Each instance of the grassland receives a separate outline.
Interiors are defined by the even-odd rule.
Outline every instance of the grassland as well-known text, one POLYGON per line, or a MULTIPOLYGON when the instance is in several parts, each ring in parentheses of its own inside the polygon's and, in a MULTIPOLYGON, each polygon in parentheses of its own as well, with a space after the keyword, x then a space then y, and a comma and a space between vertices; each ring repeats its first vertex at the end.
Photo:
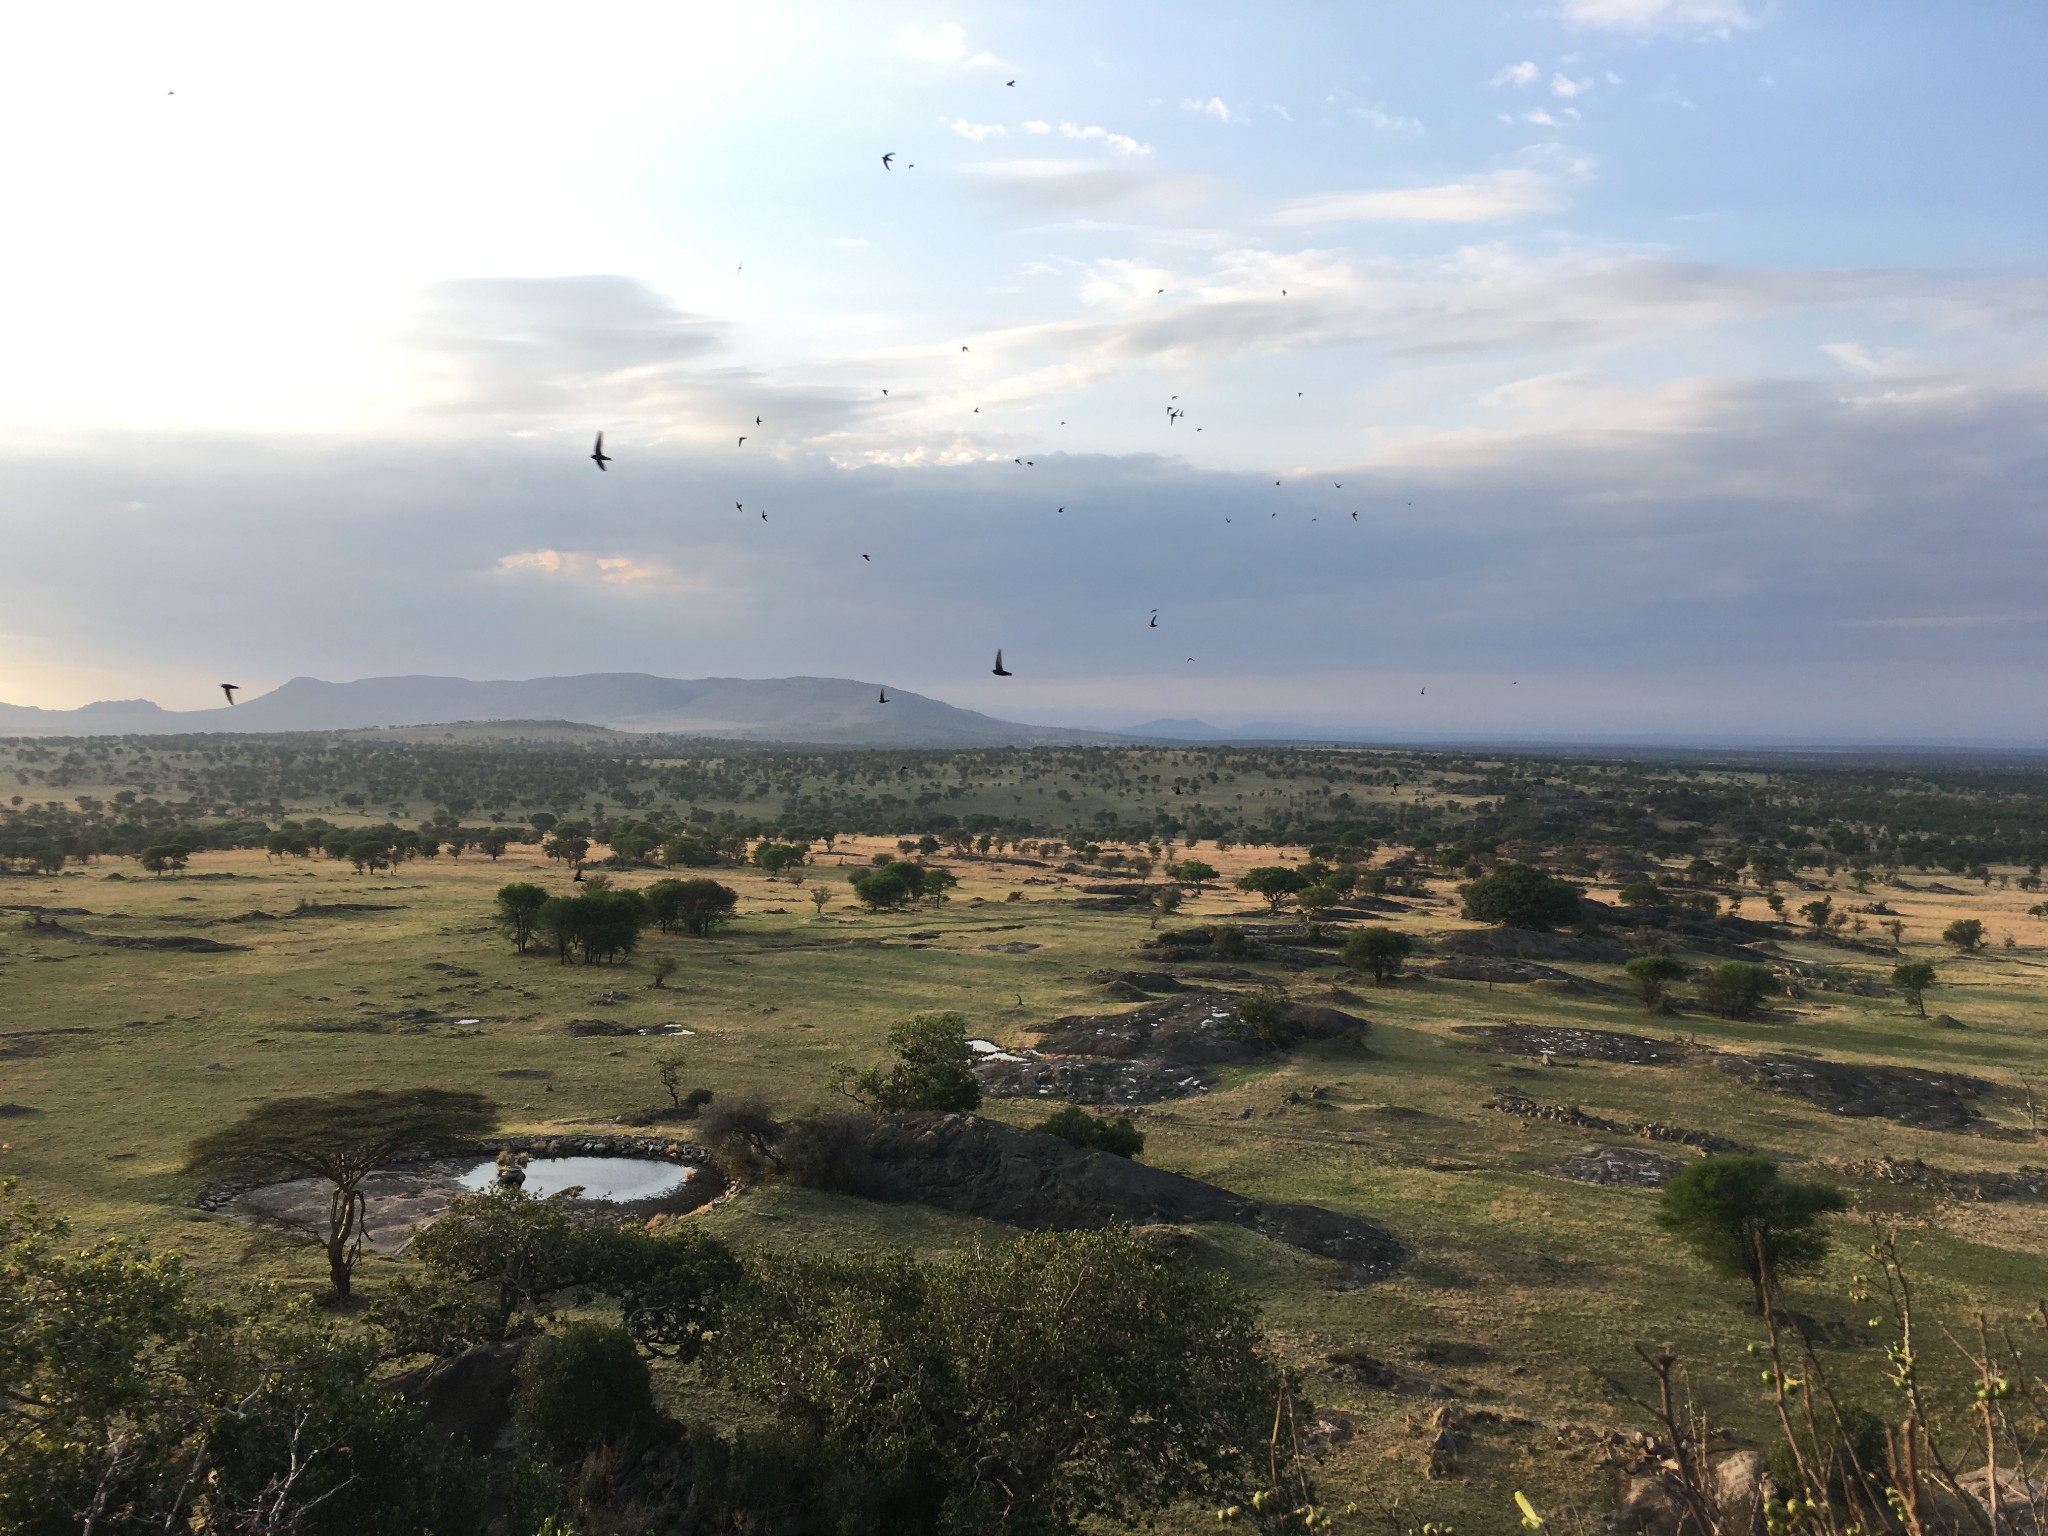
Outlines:
MULTIPOLYGON (((1846 875, 1811 869, 1787 887, 1788 900, 1886 901, 1905 923, 1903 953, 1942 962, 1929 1007, 1962 1027, 1935 1027, 1880 985, 1900 956, 1874 943, 1814 940, 1782 928, 1783 958, 1833 968, 1835 983, 1740 1024, 1698 1012, 1656 1020, 1627 998, 1421 976, 1379 989, 1328 968, 1252 967, 1304 1000, 1333 1002, 1371 1021, 1364 1044, 1310 1047, 1267 1067, 1230 1071, 1210 1094, 1141 1110, 1146 1159, 1260 1198, 1325 1204, 1391 1228, 1414 1256, 1395 1280, 1340 1291, 1336 1267, 1231 1228, 1202 1232, 1197 1259, 1224 1267, 1259 1298, 1276 1351, 1301 1370, 1315 1402, 1354 1415, 1358 1432, 1321 1462, 1326 1494, 1450 1519, 1469 1530, 1504 1529, 1507 1490, 1526 1487, 1553 1508, 1597 1508, 1605 1486, 1594 1446, 1569 1428, 1644 1427, 1618 1389, 1642 1390, 1636 1341, 1673 1341, 1718 1421, 1762 1438, 1769 1428, 1741 1351, 1756 1329, 1734 1289, 1649 1225, 1654 1192, 1576 1183, 1538 1171, 1613 1137, 1489 1108, 1503 1089, 1621 1121, 1652 1120, 1715 1132, 1842 1184, 1852 1197, 1833 1262, 1787 1297, 1846 1341, 1828 1360, 1845 1381, 1874 1381, 1883 1342, 1846 1298, 1868 1214, 1903 1225, 1932 1311, 2024 1312, 2047 1287, 2048 1202, 1960 1202, 1845 1171, 1878 1158, 1921 1159, 1942 1169, 2011 1170, 2048 1159, 2030 1133, 2027 1084, 2048 1085, 2042 1022, 2048 927, 2009 886, 1950 891, 1914 872, 1858 895, 1846 875), (1835 1061, 1942 1068, 1990 1079, 1978 1135, 1845 1116, 1742 1085, 1705 1054, 1663 1067, 1484 1054, 1457 1028, 1504 1021, 1685 1036, 1714 1051, 1808 1052, 1835 1061), (1450 1479, 1426 1480, 1429 1395, 1369 1389, 1326 1357, 1358 1348, 1484 1412, 1450 1479), (1986 922, 1992 947, 1961 959, 1938 942, 1945 924, 1965 915, 1986 922)), ((261 1275, 318 1285, 318 1255, 192 1205, 182 1152, 193 1134, 273 1095, 424 1083, 481 1090, 503 1104, 508 1130, 588 1127, 658 1098, 651 1035, 572 1036, 571 1019, 688 1028, 692 1078, 725 1099, 755 1095, 783 1113, 827 1101, 835 1069, 876 1061, 890 1023, 916 1010, 955 1009, 987 1039, 1022 1046, 1050 1018, 1108 1008, 1091 970, 1135 966, 1147 916, 1083 909, 1054 870, 1002 858, 941 855, 962 883, 944 907, 877 915, 854 908, 843 876, 896 839, 844 836, 794 883, 744 868, 713 871, 741 893, 738 921, 707 940, 652 935, 630 963, 592 968, 514 952, 490 921, 493 891, 515 878, 564 889, 569 870, 520 845, 495 864, 473 853, 357 875, 344 863, 239 850, 197 853, 185 875, 154 879, 120 858, 0 879, 1 1172, 96 1234, 179 1248, 223 1292, 261 1275), (80 938, 184 935, 238 946, 209 954, 105 947, 80 938), (649 984, 659 955, 679 962, 665 989, 649 984), (820 917, 806 896, 820 882, 834 894, 820 917), (25 925, 30 906, 68 932, 25 925), (386 910, 294 912, 347 902, 386 910)), ((764 1182, 701 1218, 741 1245, 951 1247, 981 1224, 764 1182)), ((1266 921, 1227 881, 1250 864, 1300 861, 1304 846, 1215 848, 1198 849, 1225 877, 1172 922, 1266 921)), ((1393 923, 1425 939, 1466 927, 1448 876, 1393 923)), ((949 810, 1046 786, 977 781, 949 810)), ((1301 801, 1321 792, 1278 774, 1243 791, 1301 801)), ((371 1295, 403 1259, 369 1258, 360 1288, 371 1295)), ((995 1100, 986 1112, 1025 1123, 1045 1106, 995 1100)), ((1563 963, 1585 981, 1618 983, 1615 966, 1563 963)), ((1159 755, 1164 782, 1192 765, 1159 755)))

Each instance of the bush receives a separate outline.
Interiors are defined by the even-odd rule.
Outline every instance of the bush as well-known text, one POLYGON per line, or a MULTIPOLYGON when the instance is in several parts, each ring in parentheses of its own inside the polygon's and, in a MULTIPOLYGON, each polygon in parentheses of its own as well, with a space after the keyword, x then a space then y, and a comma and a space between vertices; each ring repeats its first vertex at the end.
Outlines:
POLYGON ((604 1444, 616 1441, 652 1410, 651 1376, 631 1337, 619 1326, 578 1320, 531 1343, 520 1362, 512 1413, 517 1429, 538 1453, 559 1465, 575 1461, 604 1444))
POLYGON ((1717 1271, 1750 1280, 1760 1313, 1765 1303, 1766 1286, 1783 1276, 1816 1268, 1826 1256, 1829 1242, 1817 1219, 1823 1214, 1846 1208, 1842 1192, 1828 1185, 1784 1182, 1776 1162, 1761 1156, 1707 1157, 1685 1167, 1664 1187, 1654 1219, 1659 1227, 1685 1238, 1717 1271))
POLYGON ((1682 979, 1687 972, 1683 963, 1668 955, 1653 954, 1634 957, 1625 963, 1624 970, 1643 1001, 1647 1010, 1654 1013, 1668 1012, 1668 987, 1671 982, 1682 979))
POLYGON ((1765 998, 1776 994, 1780 990, 1777 978, 1766 966, 1731 960, 1719 963, 1709 969, 1699 982, 1699 1002, 1711 1011, 1724 1018, 1740 1020, 1754 1017, 1765 998))
POLYGON ((1093 1115, 1078 1105, 1068 1105, 1038 1124, 1034 1130, 1059 1137, 1078 1147, 1099 1150, 1126 1158, 1135 1158, 1142 1150, 1146 1138, 1126 1115, 1113 1120, 1093 1115))
POLYGON ((1900 963, 1891 973, 1892 984, 1900 988, 1920 1017, 1925 1018, 1924 991, 1936 982, 1936 968, 1932 963, 1924 960, 1900 963))
POLYGON ((846 1090, 859 1102, 875 1112, 892 1114, 910 1111, 967 1112, 979 1107, 982 1089, 971 1069, 975 1054, 966 1043, 966 1020, 956 1013, 928 1013, 913 1016, 892 1028, 887 1041, 898 1057, 890 1069, 871 1068, 853 1078, 846 1090))
POLYGON ((694 877, 684 880, 668 878, 651 883, 644 892, 649 914, 664 933, 682 930, 693 937, 703 937, 732 918, 737 902, 737 892, 708 877, 694 877))
POLYGON ((1564 880, 1549 876, 1526 864, 1504 860, 1485 875, 1461 887, 1465 916, 1472 920, 1539 930, 1573 922, 1580 912, 1580 888, 1564 880))
POLYGON ((1217 957, 1225 959, 1242 959, 1249 953, 1248 941, 1242 929, 1231 925, 1217 925, 1208 930, 1211 948, 1217 957))
POLYGON ((723 1105, 706 1119, 704 1137, 728 1172, 740 1177, 754 1177, 781 1165, 776 1149, 784 1129, 759 1098, 750 1098, 723 1105))
POLYGON ((875 1186, 876 1174, 865 1144, 871 1123, 865 1116, 849 1114, 812 1114, 789 1123, 778 1151, 789 1178, 807 1188, 857 1195, 869 1194, 875 1186))
POLYGON ((1269 1046, 1281 1043, 1289 1004, 1285 992, 1277 984, 1263 983, 1255 992, 1239 995, 1231 1006, 1231 1018, 1220 1026, 1222 1033, 1228 1038, 1241 1042, 1269 1046))
POLYGON ((1415 950, 1414 938, 1390 928, 1381 926, 1360 929, 1349 935, 1342 952, 1343 963, 1353 970, 1369 972, 1377 984, 1384 984, 1399 975, 1404 961, 1415 950))
POLYGON ((1978 919, 1959 919, 1950 923, 1943 931, 1942 940, 1964 954, 1970 954, 1981 948, 1985 934, 1984 924, 1978 919))
POLYGON ((1666 904, 1668 899, 1664 891, 1652 880, 1645 879, 1632 882, 1622 887, 1618 894, 1620 902, 1624 905, 1636 906, 1641 905, 1650 906, 1666 904))

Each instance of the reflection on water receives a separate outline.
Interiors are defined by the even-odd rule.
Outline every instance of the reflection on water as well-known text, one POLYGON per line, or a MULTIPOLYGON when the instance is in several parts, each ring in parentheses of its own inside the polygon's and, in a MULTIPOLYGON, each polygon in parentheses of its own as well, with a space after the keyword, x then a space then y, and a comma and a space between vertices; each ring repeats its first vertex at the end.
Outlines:
MULTIPOLYGON (((627 1202, 663 1197, 681 1188, 697 1171, 691 1167, 654 1159, 611 1156, 574 1156, 531 1159, 525 1166, 524 1192, 541 1199, 573 1186, 582 1186, 582 1199, 627 1202)), ((458 1183, 467 1191, 485 1190, 494 1185, 497 1173, 496 1161, 483 1161, 459 1175, 458 1183)))

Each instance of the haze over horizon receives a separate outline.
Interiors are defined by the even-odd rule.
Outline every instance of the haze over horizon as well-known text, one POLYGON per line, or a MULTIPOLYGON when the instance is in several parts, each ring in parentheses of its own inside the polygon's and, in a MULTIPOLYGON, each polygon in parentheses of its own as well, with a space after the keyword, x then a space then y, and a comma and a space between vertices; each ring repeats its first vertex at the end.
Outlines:
POLYGON ((854 675, 1025 723, 1263 719, 1429 733, 2012 739, 2038 736, 2048 388, 2042 10, 1748 0, 1533 0, 1423 8, 1003 5, 592 6, 562 17, 533 7, 355 7, 346 19, 246 5, 178 15, 131 5, 77 6, 0 22, 0 187, 36 217, 1 256, 0 701, 53 708, 139 697, 187 710, 299 676, 854 675), (604 429, 609 472, 584 457, 604 429))

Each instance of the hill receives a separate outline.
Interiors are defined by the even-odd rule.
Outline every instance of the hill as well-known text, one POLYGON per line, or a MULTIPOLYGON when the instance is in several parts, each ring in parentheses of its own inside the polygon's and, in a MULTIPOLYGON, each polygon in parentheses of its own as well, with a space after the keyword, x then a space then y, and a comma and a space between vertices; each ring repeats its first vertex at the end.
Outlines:
POLYGON ((879 704, 877 684, 847 679, 800 677, 773 679, 712 678, 681 680, 636 673, 606 673, 541 679, 477 681, 452 677, 400 676, 334 683, 303 676, 231 707, 172 712, 146 700, 103 701, 70 711, 0 704, 0 735, 45 736, 322 731, 500 721, 569 723, 637 733, 669 733, 747 740, 853 745, 952 747, 1108 743, 1125 739, 1111 734, 1011 723, 910 692, 891 693, 888 705, 879 704))

